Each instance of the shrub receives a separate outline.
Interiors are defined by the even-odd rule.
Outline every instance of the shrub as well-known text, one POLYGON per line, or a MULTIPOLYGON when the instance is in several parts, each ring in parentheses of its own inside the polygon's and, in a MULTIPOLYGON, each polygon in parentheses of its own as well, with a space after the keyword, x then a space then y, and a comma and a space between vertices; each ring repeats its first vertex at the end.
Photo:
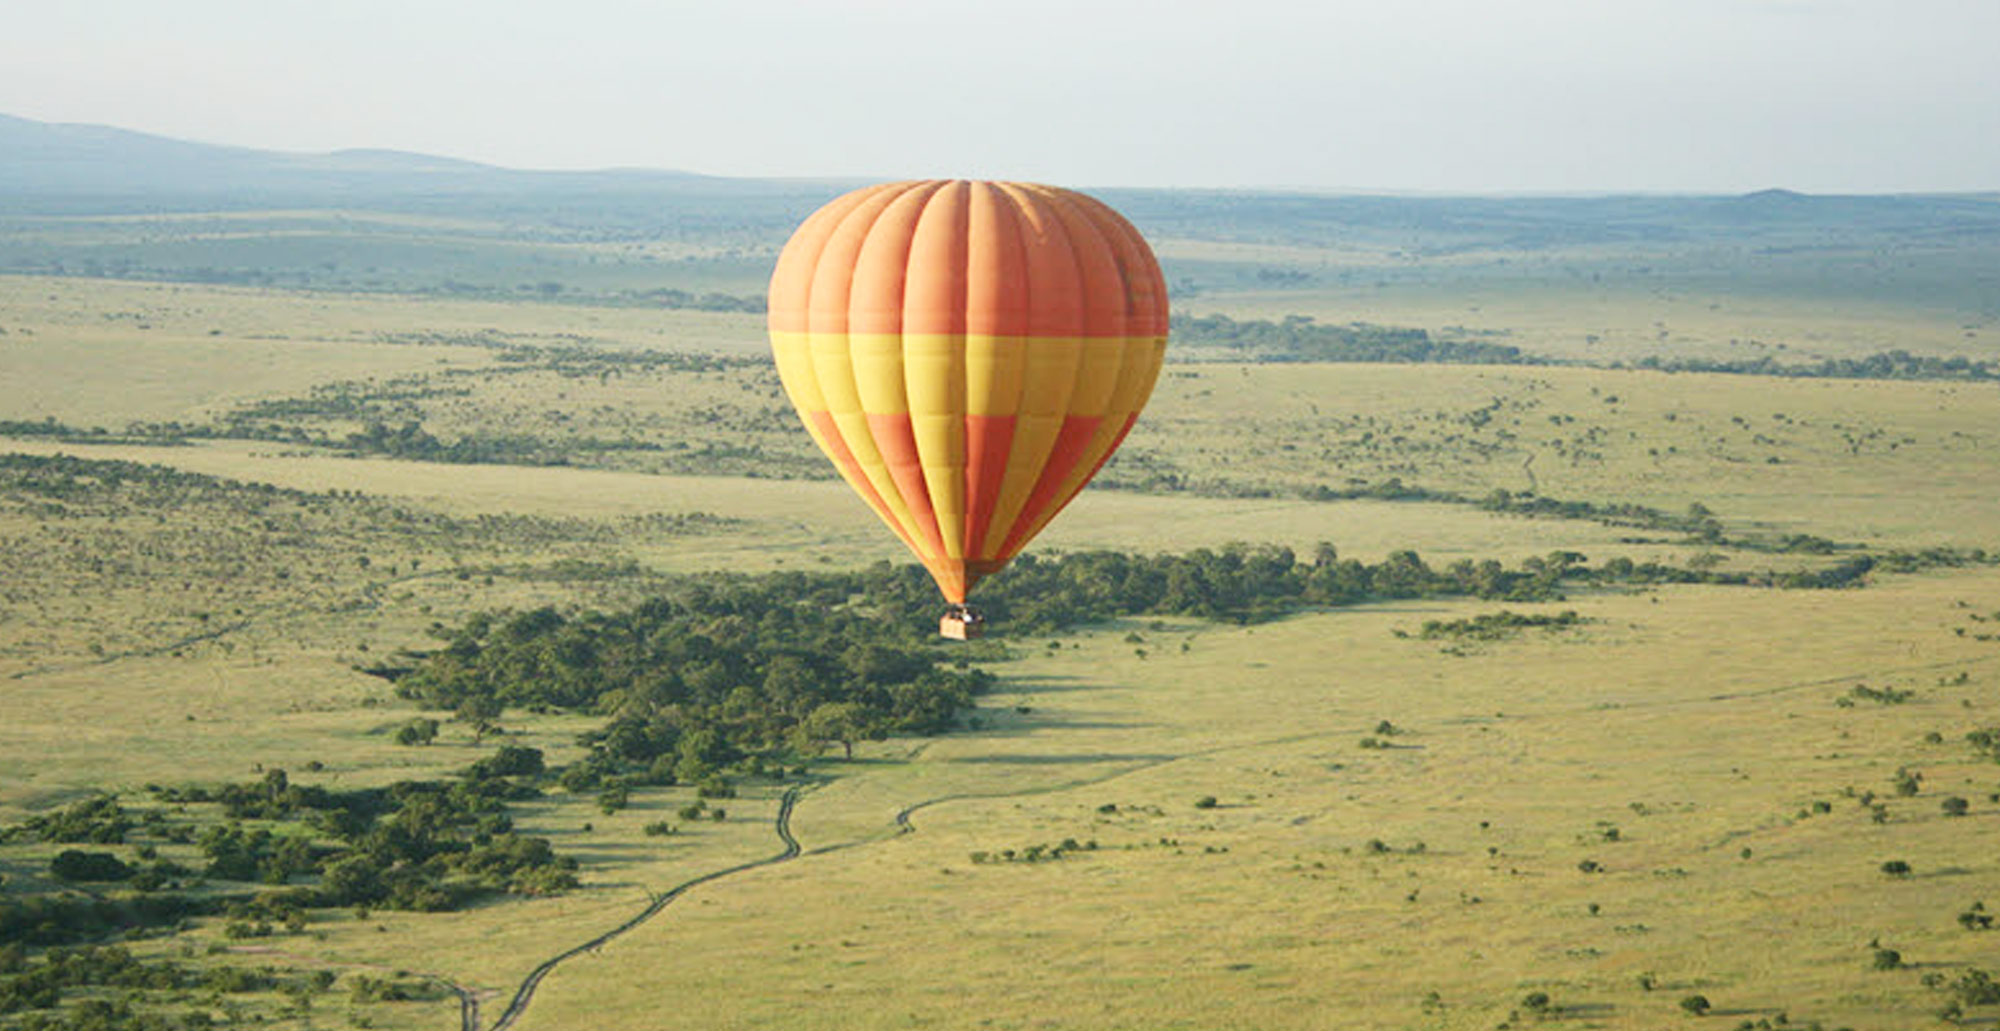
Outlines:
POLYGON ((1941 801, 1941 810, 1947 817, 1963 817, 1969 812, 1969 804, 1966 799, 1956 796, 1952 796, 1941 801))
POLYGON ((1880 868, 1882 873, 1892 877, 1908 877, 1913 870, 1905 860, 1891 860, 1883 863, 1880 868))
POLYGON ((1899 768, 1894 779, 1894 787, 1897 795, 1905 797, 1914 796, 1919 793, 1923 774, 1903 768, 1899 768))
POLYGON ((123 881, 133 876, 134 869, 109 852, 87 852, 71 849, 60 853, 50 861, 50 871, 57 878, 67 881, 123 881))
POLYGON ((408 746, 421 746, 431 744, 436 737, 439 729, 438 720, 426 718, 415 718, 406 723, 396 731, 395 740, 397 744, 408 746))
POLYGON ((1218 800, 1215 796, 1210 795, 1203 796, 1195 801, 1194 807, 1198 809, 1211 809, 1216 808, 1219 804, 1218 800))
POLYGON ((1707 1014, 1712 1007, 1711 1002, 1704 995, 1694 994, 1681 999, 1679 1005, 1681 1009, 1695 1016, 1702 1016, 1707 1014))
POLYGON ((1973 969, 1965 972, 1951 986, 1951 991, 1964 1006, 1982 1006, 2000 1004, 2000 982, 1985 970, 1973 969))
POLYGON ((544 755, 541 750, 529 747, 508 745, 500 748, 492 755, 473 764, 470 770, 470 775, 474 780, 500 776, 537 776, 545 771, 544 755))
POLYGON ((1903 965, 1902 957, 1899 951, 1887 948, 1878 947, 1873 950, 1872 957, 1872 968, 1879 971, 1891 971, 1900 969, 1903 965))

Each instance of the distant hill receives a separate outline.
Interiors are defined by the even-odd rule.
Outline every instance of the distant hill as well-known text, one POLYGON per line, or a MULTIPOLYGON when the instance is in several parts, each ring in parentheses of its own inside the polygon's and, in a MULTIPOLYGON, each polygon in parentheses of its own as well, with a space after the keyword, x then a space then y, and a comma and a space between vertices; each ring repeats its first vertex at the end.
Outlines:
MULTIPOLYGON (((739 213, 745 228, 776 231, 855 182, 734 179, 667 170, 530 171, 394 150, 358 149, 313 155, 198 143, 105 126, 49 123, 0 114, 0 213, 73 213, 143 209, 218 210, 289 204, 545 214, 549 204, 577 205, 583 223, 601 216, 617 223, 642 209, 666 210, 699 205, 704 216, 739 213)), ((1533 249, 1584 243, 1644 244, 1817 228, 1869 232, 2000 234, 2000 194, 1825 196, 1774 188, 1738 196, 1654 195, 1441 197, 1202 189, 1093 189, 1149 231, 1202 239, 1286 239, 1315 244, 1379 237, 1433 252, 1492 247, 1533 249)))
POLYGON ((669 170, 612 170, 589 172, 525 171, 436 156, 381 149, 354 149, 321 154, 283 152, 193 142, 105 126, 49 123, 0 114, 0 205, 15 211, 77 211, 100 205, 110 210, 160 207, 233 208, 291 202, 350 204, 447 197, 517 198, 540 194, 659 192, 696 196, 833 195, 834 184, 725 179, 669 170))

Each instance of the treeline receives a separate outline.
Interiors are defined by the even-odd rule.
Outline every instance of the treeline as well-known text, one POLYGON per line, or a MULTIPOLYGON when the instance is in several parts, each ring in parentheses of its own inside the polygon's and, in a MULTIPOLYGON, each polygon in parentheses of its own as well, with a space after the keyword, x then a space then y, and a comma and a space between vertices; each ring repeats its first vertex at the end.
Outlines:
MULTIPOLYGON (((1572 363, 1525 352, 1515 346, 1472 340, 1440 339, 1422 328, 1382 326, 1358 322, 1341 325, 1320 324, 1311 316, 1291 314, 1279 320, 1237 320, 1221 314, 1198 316, 1178 312, 1172 317, 1171 342, 1184 347, 1220 349, 1227 357, 1253 362, 1420 363, 1507 365, 1552 365, 1572 363)), ((1897 349, 1857 358, 1829 358, 1814 362, 1783 362, 1770 355, 1741 359, 1648 356, 1628 363, 1612 362, 1602 368, 1805 378, 2000 382, 2000 360, 1920 355, 1897 349)))
POLYGON ((0 497, 9 494, 59 501, 102 498, 107 492, 133 496, 133 500, 159 502, 182 501, 191 495, 210 493, 246 496, 269 500, 286 499, 303 501, 314 496, 304 492, 253 481, 234 481, 159 465, 118 460, 85 459, 66 455, 45 456, 17 453, 0 453, 0 497))
POLYGON ((531 466, 567 466, 578 441, 551 442, 530 435, 471 433, 447 444, 429 433, 418 420, 409 420, 393 427, 378 420, 336 442, 319 437, 311 443, 334 446, 357 454, 456 464, 497 464, 531 466))
POLYGON ((926 638, 924 618, 935 619, 934 593, 914 571, 884 565, 856 574, 773 574, 754 578, 714 575, 686 580, 677 592, 623 612, 566 615, 550 609, 474 618, 395 683, 399 694, 438 709, 545 707, 597 712, 611 717, 582 773, 566 771, 564 785, 578 791, 630 776, 638 783, 696 782, 750 758, 779 761, 822 745, 899 733, 930 734, 945 731, 991 680, 986 672, 946 667, 947 654, 926 638))
MULTIPOLYGON (((946 667, 952 655, 927 634, 939 603, 919 567, 882 564, 851 573, 710 574, 682 579, 672 594, 623 612, 566 614, 550 609, 482 615, 448 634, 447 643, 396 678, 398 693, 433 708, 457 710, 477 704, 590 711, 615 717, 601 742, 628 773, 649 769, 690 781, 752 755, 780 761, 816 744, 889 733, 932 734, 946 729, 986 684, 985 673, 946 667)), ((1304 609, 1423 597, 1467 597, 1516 601, 1557 600, 1566 585, 1657 583, 1784 584, 1783 575, 1695 570, 1617 558, 1595 568, 1576 552, 1557 552, 1509 567, 1495 561, 1461 560, 1437 569, 1409 550, 1373 563, 1341 557, 1332 545, 1321 545, 1307 561, 1278 546, 1235 546, 1164 556, 1092 551, 1048 559, 1026 554, 983 587, 977 602, 1010 635, 1048 634, 1121 616, 1168 615, 1250 622, 1304 609)), ((1852 581, 1860 573, 1844 571, 1820 585, 1852 581)))
POLYGON ((1 830, 0 840, 136 846, 130 861, 108 850, 66 849, 50 860, 49 874, 65 883, 121 885, 133 893, 118 898, 17 895, 0 896, 0 944, 57 945, 88 940, 122 929, 173 924, 192 916, 226 914, 233 937, 268 935, 270 921, 298 920, 305 909, 352 906, 422 911, 452 910, 493 894, 541 895, 574 888, 576 861, 556 855, 548 839, 516 833, 505 803, 540 795, 536 782, 545 771, 540 751, 508 746, 474 765, 456 781, 402 781, 385 787, 344 791, 292 784, 284 770, 272 770, 259 782, 215 786, 148 787, 157 801, 177 806, 215 805, 214 821, 171 820, 158 808, 137 815, 110 796, 99 796, 1 830), (160 844, 198 847, 204 862, 192 867, 159 854, 160 844), (199 890, 215 881, 262 886, 251 894, 199 890))
POLYGON ((385 382, 355 381, 316 385, 305 396, 248 401, 208 423, 134 421, 117 430, 69 425, 52 416, 37 420, 0 420, 0 436, 54 439, 62 442, 173 444, 220 439, 252 440, 344 449, 358 453, 466 464, 563 465, 576 453, 624 451, 664 452, 669 444, 651 440, 575 437, 547 440, 523 434, 473 433, 447 443, 430 434, 413 415, 416 402, 467 397, 472 389, 455 381, 548 371, 567 379, 597 378, 603 381, 630 374, 699 374, 770 365, 765 359, 658 350, 620 351, 575 344, 550 345, 524 344, 486 333, 449 335, 404 335, 389 341, 416 346, 445 343, 494 350, 496 365, 397 378, 385 382), (328 421, 363 424, 363 430, 340 437, 305 424, 328 421))
POLYGON ((1219 348, 1244 360, 1260 362, 1336 362, 1498 364, 1545 364, 1548 360, 1525 354, 1518 347, 1481 342, 1437 339, 1424 329, 1353 323, 1342 325, 1320 324, 1308 315, 1289 315, 1280 321, 1260 320, 1239 321, 1221 314, 1200 316, 1177 313, 1172 317, 1171 342, 1182 346, 1219 348))
POLYGON ((1529 628, 1562 630, 1576 625, 1583 620, 1575 610, 1567 610, 1555 615, 1536 613, 1525 614, 1502 610, 1496 613, 1481 614, 1467 619, 1445 620, 1428 620, 1423 623, 1419 635, 1424 640, 1453 639, 1484 641, 1496 641, 1516 636, 1521 630, 1529 628))
POLYGON ((766 309, 765 296, 664 288, 645 290, 602 290, 554 280, 515 283, 475 282, 454 278, 393 281, 374 276, 358 279, 316 266, 274 267, 269 265, 215 266, 149 265, 126 257, 103 260, 86 258, 73 264, 60 260, 20 260, 0 267, 0 273, 128 281, 274 287, 302 291, 508 301, 548 301, 594 307, 643 307, 714 312, 762 314, 766 309))
POLYGON ((1175 555, 1142 556, 1111 552, 1078 553, 1050 561, 1023 555, 977 599, 995 624, 1023 634, 1054 631, 1120 616, 1186 616, 1249 623, 1309 608, 1345 607, 1382 601, 1421 598, 1471 598, 1522 602, 1562 600, 1566 586, 1686 583, 1791 586, 1783 574, 1698 570, 1620 557, 1593 567, 1582 553, 1561 550, 1508 567, 1497 561, 1461 559, 1439 569, 1411 550, 1395 551, 1376 564, 1340 556, 1331 544, 1321 544, 1304 560, 1287 547, 1236 545, 1175 555))
POLYGON ((1769 356, 1735 360, 1647 357, 1632 363, 1633 368, 1670 372, 1696 372, 1805 378, 1908 380, 2000 381, 2000 360, 1972 360, 1962 355, 1946 358, 1914 354, 1898 349, 1859 358, 1831 358, 1811 363, 1782 363, 1769 356))
MULTIPOLYGON (((548 608, 475 617, 395 681, 399 694, 433 708, 461 711, 469 706, 540 707, 602 713, 615 719, 601 740, 618 770, 691 781, 751 756, 779 762, 819 744, 892 733, 930 734, 948 729, 988 682, 986 673, 946 665, 954 656, 928 634, 939 607, 933 587, 918 567, 881 564, 851 573, 710 574, 682 579, 672 594, 623 612, 567 614, 548 608)), ((1248 622, 1302 609, 1421 597, 1470 597, 1530 601, 1559 598, 1563 584, 1594 582, 1749 582, 1746 574, 1701 572, 1622 560, 1592 569, 1580 554, 1565 551, 1507 568, 1497 561, 1459 561, 1439 570, 1407 550, 1373 564, 1343 557, 1323 544, 1307 562, 1281 546, 1234 546, 1170 556, 1091 552, 1046 559, 1026 554, 982 588, 977 603, 1012 636, 1052 633, 1125 615, 1173 615, 1248 622)))
MULTIPOLYGON (((1496 489, 1482 496, 1407 484, 1399 477, 1338 487, 1323 483, 1284 488, 1223 483, 1207 484, 1193 490, 1176 475, 1165 473, 1131 489, 1149 489, 1238 498, 1268 498, 1285 494, 1316 503, 1356 500, 1423 502, 1472 506, 1487 512, 1537 518, 1588 521, 1610 526, 1684 534, 1698 543, 1769 553, 1830 554, 1851 548, 1826 538, 1803 533, 1769 537, 1730 537, 1720 519, 1703 504, 1695 503, 1678 513, 1630 502, 1603 503, 1552 498, 1531 492, 1496 489)), ((1121 486, 1114 480, 1107 486, 1121 486)))
POLYGON ((198 1007, 179 1017, 135 1011, 133 993, 168 992, 181 999, 196 991, 210 993, 212 999, 224 995, 283 990, 295 996, 327 989, 336 978, 329 970, 288 977, 269 967, 255 969, 227 965, 195 970, 171 959, 141 961, 122 945, 51 948, 37 961, 17 945, 0 945, 0 1015, 36 1010, 43 1010, 6 1026, 19 1031, 193 1031, 217 1026, 207 1010, 198 1007), (72 990, 120 989, 121 998, 84 998, 67 1010, 55 1010, 72 990))
POLYGON ((670 309, 763 314, 767 309, 767 298, 761 295, 734 295, 718 292, 695 293, 670 288, 636 292, 626 295, 640 302, 670 309))

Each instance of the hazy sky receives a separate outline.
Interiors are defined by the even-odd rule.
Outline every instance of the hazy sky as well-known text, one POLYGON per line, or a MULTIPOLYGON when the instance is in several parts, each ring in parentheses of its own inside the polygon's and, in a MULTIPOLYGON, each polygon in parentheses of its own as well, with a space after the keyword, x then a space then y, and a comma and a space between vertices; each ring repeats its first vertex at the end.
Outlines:
POLYGON ((75 0, 13 5, 0 38, 0 112, 43 120, 103 123, 205 141, 303 151, 382 146, 536 168, 660 167, 727 175, 1026 178, 1071 185, 1280 186, 1462 192, 1640 190, 1736 191, 1778 186, 1810 191, 2000 190, 2000 0, 1016 0, 978 4, 941 0, 480 0, 75 0))

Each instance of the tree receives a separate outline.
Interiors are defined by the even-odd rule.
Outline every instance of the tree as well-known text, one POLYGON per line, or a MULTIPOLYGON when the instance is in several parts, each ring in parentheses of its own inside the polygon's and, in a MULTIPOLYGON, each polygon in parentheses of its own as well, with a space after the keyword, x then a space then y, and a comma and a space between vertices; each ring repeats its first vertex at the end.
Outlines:
POLYGON ((832 702, 817 706, 799 724, 797 734, 807 747, 816 749, 829 742, 838 742, 843 746, 845 759, 852 760, 854 743, 871 735, 872 721, 866 707, 856 702, 832 702))
POLYGON ((133 869, 110 852, 87 852, 71 849, 61 852, 50 861, 50 869, 53 876, 66 881, 119 881, 129 879, 134 873, 133 869))
POLYGON ((328 866, 323 874, 320 889, 328 904, 344 905, 378 902, 387 895, 383 867, 377 860, 365 854, 356 854, 337 861, 328 866))
POLYGON ((484 736, 499 729, 496 722, 503 712, 503 706, 499 700, 490 695, 480 694, 467 696, 455 710, 455 718, 473 725, 475 744, 483 740, 484 736))
POLYGON ((545 766, 544 756, 541 750, 529 747, 507 745, 502 747, 492 755, 473 764, 468 773, 475 779, 481 779, 500 776, 536 776, 544 772, 545 766))

